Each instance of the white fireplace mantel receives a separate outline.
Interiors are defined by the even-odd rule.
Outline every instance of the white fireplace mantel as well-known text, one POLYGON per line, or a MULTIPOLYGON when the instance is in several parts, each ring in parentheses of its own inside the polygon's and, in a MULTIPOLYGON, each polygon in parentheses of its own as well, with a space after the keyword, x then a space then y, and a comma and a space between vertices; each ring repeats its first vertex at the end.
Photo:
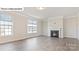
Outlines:
POLYGON ((50 32, 51 34, 51 30, 58 30, 59 32, 59 38, 63 38, 63 29, 59 28, 61 29, 49 29, 48 32, 48 36, 51 36, 50 32))

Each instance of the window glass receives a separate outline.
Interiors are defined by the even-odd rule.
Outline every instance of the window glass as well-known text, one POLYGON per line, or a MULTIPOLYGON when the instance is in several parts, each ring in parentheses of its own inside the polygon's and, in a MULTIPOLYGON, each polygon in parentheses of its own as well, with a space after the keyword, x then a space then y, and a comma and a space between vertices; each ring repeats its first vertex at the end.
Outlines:
POLYGON ((27 29, 28 27, 27 32, 30 33, 37 33, 37 21, 35 20, 28 20, 28 22, 27 29))
POLYGON ((12 27, 13 25, 11 16, 6 15, 4 14, 0 14, 0 32, 1 36, 5 36, 12 35, 12 27))

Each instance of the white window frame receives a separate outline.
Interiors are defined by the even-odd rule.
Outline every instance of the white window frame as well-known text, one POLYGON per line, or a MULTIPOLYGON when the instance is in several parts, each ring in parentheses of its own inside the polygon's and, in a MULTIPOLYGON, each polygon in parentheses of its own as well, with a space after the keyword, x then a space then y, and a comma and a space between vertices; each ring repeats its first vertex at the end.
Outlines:
POLYGON ((37 20, 33 19, 34 20, 30 19, 28 20, 27 29, 27 33, 37 33, 37 20))
POLYGON ((0 19, 1 17, 0 22, 0 36, 11 36, 13 33, 13 24, 11 16, 6 15, 4 14, 0 14, 0 19))

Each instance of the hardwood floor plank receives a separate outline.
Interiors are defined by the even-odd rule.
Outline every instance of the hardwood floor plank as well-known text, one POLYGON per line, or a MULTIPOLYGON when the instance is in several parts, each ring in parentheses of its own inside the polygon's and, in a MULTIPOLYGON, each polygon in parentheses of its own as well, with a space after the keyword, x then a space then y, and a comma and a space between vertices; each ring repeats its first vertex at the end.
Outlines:
POLYGON ((3 44, 0 45, 0 51, 79 51, 79 40, 70 38, 66 38, 62 39, 54 38, 42 36, 40 37, 38 37, 27 39, 14 42, 3 44))

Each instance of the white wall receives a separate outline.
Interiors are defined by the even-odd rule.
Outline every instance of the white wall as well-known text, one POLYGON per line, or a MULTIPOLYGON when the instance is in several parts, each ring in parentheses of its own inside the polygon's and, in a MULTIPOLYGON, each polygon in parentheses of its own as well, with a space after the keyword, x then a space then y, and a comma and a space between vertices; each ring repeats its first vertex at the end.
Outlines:
POLYGON ((37 18, 34 19, 36 19, 38 23, 37 22, 38 26, 38 30, 37 28, 38 33, 32 34, 28 34, 27 31, 27 23, 29 19, 31 16, 24 16, 17 14, 15 13, 17 12, 5 12, 9 15, 12 16, 13 24, 13 31, 14 31, 12 36, 10 36, 4 37, 0 36, 0 43, 8 42, 12 41, 21 40, 27 38, 41 35, 41 20, 37 18))
POLYGON ((48 21, 47 20, 43 20, 42 23, 42 35, 48 36, 48 21))
POLYGON ((69 16, 64 18, 64 24, 63 22, 64 26, 64 37, 75 38, 77 38, 77 16, 69 16))
POLYGON ((77 37, 79 40, 79 13, 77 16, 77 37))

